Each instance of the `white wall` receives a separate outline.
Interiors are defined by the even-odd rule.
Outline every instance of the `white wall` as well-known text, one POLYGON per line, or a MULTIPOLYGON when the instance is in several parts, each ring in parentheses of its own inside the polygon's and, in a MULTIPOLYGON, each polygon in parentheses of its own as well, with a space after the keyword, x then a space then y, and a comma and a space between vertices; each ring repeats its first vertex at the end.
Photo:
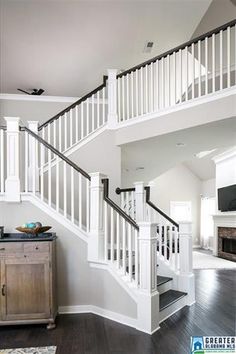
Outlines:
POLYGON ((181 164, 169 170, 165 173, 158 177, 152 181, 154 185, 151 189, 151 201, 169 215, 170 215, 170 201, 191 201, 192 205, 193 236, 193 243, 197 245, 199 244, 200 226, 200 203, 201 185, 201 181, 185 166, 181 164))
POLYGON ((216 180, 215 178, 207 180, 203 181, 202 180, 201 191, 202 197, 205 197, 212 198, 216 196, 216 180))
POLYGON ((194 38, 205 33, 230 21, 235 19, 236 15, 236 7, 231 0, 213 0, 205 14, 194 32, 194 33, 191 38, 194 38))
POLYGON ((40 96, 39 99, 32 100, 32 99, 28 100, 24 100, 0 99, 0 125, 5 125, 4 117, 11 116, 20 117, 24 125, 29 120, 39 121, 39 124, 41 124, 49 119, 73 103, 65 101, 62 96, 61 101, 43 101, 40 96))
POLYGON ((134 318, 136 317, 136 304, 125 291, 114 279, 108 272, 104 270, 91 268, 87 261, 87 244, 74 234, 68 231, 67 229, 29 202, 25 202, 17 204, 0 203, 0 225, 4 225, 6 232, 14 232, 16 226, 18 226, 28 221, 40 221, 45 225, 51 225, 53 231, 57 233, 57 287, 59 306, 93 305, 134 318))

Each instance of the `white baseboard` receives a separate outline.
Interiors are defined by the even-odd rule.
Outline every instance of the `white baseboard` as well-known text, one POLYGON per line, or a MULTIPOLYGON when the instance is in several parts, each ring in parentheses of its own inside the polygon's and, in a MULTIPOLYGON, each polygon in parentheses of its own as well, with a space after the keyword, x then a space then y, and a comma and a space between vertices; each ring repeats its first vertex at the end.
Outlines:
POLYGON ((137 328, 137 319, 126 316, 97 306, 91 305, 76 305, 74 306, 59 306, 59 314, 73 314, 90 313, 94 314, 125 325, 135 328, 137 328))

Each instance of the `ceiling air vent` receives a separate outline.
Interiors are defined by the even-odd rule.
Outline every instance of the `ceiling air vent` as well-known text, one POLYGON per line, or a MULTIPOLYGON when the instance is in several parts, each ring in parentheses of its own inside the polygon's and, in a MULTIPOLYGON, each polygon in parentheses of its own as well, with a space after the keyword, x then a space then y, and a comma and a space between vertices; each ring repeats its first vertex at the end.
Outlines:
POLYGON ((152 50, 154 44, 155 43, 151 41, 147 41, 145 44, 143 51, 145 53, 150 53, 152 50))

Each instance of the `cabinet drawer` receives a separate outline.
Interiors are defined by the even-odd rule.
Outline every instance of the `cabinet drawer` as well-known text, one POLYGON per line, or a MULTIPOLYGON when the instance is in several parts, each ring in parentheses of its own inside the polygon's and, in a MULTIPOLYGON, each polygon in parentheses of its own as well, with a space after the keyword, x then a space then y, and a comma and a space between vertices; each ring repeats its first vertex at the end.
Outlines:
POLYGON ((50 246, 48 242, 26 242, 28 243, 24 243, 24 253, 32 253, 41 252, 48 253, 50 249, 50 246))
POLYGON ((0 245, 0 256, 3 255, 7 254, 11 253, 10 254, 18 252, 22 252, 23 251, 23 247, 22 243, 13 243, 1 242, 0 245))

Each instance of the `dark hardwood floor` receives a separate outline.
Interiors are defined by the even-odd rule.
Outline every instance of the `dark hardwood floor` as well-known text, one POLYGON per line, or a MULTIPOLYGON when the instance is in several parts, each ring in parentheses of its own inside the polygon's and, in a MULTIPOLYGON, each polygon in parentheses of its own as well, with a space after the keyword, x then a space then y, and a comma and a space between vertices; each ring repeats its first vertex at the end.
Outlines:
POLYGON ((56 330, 48 331, 43 325, 37 326, 0 327, 0 348, 9 348, 54 345, 58 347, 57 354, 155 354, 189 354, 190 350, 190 335, 235 335, 236 303, 236 274, 235 270, 200 270, 195 272, 196 276, 196 304, 191 307, 186 307, 161 324, 161 329, 152 336, 147 335, 133 329, 102 318, 98 316, 90 314, 70 315, 62 315, 58 317, 56 330))

